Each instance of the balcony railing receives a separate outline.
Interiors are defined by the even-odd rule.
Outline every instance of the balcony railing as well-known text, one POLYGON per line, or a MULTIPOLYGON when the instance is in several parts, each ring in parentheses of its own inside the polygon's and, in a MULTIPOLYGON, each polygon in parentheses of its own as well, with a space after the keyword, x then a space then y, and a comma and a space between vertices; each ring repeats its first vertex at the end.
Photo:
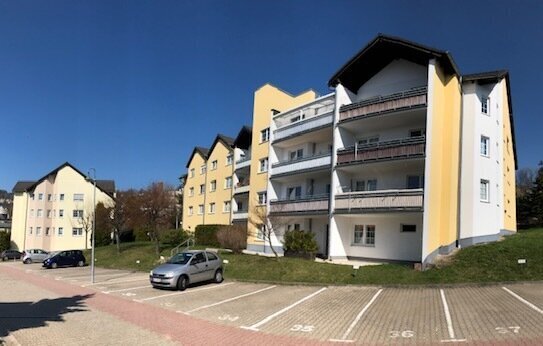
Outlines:
POLYGON ((312 213, 324 214, 328 212, 329 206, 329 194, 324 194, 320 195, 316 195, 300 197, 293 199, 286 199, 270 200, 270 213, 277 215, 282 215, 303 213, 307 214, 312 213))
POLYGON ((233 220, 239 220, 248 219, 248 211, 246 210, 240 210, 242 211, 237 211, 233 212, 233 216, 232 214, 233 220))
POLYGON ((250 186, 249 184, 240 184, 234 187, 234 194, 246 193, 249 192, 250 186))
POLYGON ((338 156, 337 161, 338 165, 359 162, 367 162, 383 160, 388 160, 417 157, 424 157, 425 153, 425 136, 421 136, 417 137, 414 137, 390 141, 368 144, 360 146, 355 146, 338 150, 338 156))
POLYGON ((336 195, 335 200, 335 213, 341 213, 383 211, 422 211, 423 205, 423 199, 424 189, 405 189, 403 190, 391 190, 369 191, 342 193, 336 195))
POLYGON ((241 158, 237 161, 236 162, 236 170, 239 169, 250 166, 251 158, 248 154, 247 156, 241 158))
POLYGON ((317 169, 326 167, 330 167, 331 163, 331 153, 327 153, 314 155, 301 158, 295 160, 287 161, 280 162, 272 164, 272 168, 271 175, 274 176, 284 174, 292 173, 298 171, 304 171, 317 169))
POLYGON ((340 109, 340 121, 385 113, 419 107, 423 107, 427 105, 427 87, 425 86, 406 91, 385 96, 373 98, 352 104, 343 106, 340 109))
POLYGON ((313 130, 322 128, 327 126, 331 127, 333 123, 333 111, 334 109, 332 105, 327 113, 311 117, 292 123, 283 126, 279 128, 274 131, 274 142, 276 142, 293 136, 298 134, 303 133, 309 132, 313 130))

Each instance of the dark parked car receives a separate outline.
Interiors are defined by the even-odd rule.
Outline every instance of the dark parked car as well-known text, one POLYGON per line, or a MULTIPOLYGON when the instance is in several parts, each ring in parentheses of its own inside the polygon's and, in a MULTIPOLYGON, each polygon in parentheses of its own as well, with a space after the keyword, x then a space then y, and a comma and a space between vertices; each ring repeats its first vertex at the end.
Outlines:
POLYGON ((6 261, 12 259, 19 259, 22 257, 22 253, 16 250, 4 250, 0 255, 2 261, 6 261))
POLYGON ((66 251, 61 251, 54 254, 47 258, 43 262, 43 267, 50 268, 54 268, 66 266, 79 266, 81 267, 85 265, 85 258, 81 250, 64 250, 66 251))

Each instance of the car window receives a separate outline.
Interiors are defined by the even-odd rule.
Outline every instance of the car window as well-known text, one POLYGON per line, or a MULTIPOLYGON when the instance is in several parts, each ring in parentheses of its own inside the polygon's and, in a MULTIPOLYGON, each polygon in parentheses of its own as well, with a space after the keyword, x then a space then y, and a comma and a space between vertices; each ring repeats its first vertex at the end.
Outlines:
POLYGON ((175 264, 179 264, 183 265, 188 263, 192 257, 193 255, 190 253, 179 253, 175 255, 168 261, 168 263, 175 264))
POLYGON ((191 263, 193 264, 202 263, 206 261, 206 260, 203 253, 197 253, 194 257, 193 261, 191 263))
POLYGON ((215 260, 217 260, 217 256, 215 254, 208 252, 206 252, 208 260, 210 261, 215 260))

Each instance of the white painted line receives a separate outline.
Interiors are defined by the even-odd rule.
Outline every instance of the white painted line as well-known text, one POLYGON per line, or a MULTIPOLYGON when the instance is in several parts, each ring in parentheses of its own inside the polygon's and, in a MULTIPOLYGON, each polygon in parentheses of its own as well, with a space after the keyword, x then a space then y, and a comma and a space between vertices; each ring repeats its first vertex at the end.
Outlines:
MULTIPOLYGON (((117 276, 121 276, 129 274, 136 274, 134 273, 111 273, 107 274, 95 273, 95 277, 102 277, 117 276)), ((89 273, 85 275, 81 275, 64 277, 64 279, 69 280, 76 280, 90 278, 90 271, 89 273)))
POLYGON ((215 306, 219 305, 239 299, 259 293, 276 287, 278 286, 274 285, 273 286, 269 286, 265 288, 245 294, 234 297, 220 301, 215 303, 202 306, 185 312, 187 314, 215 306))
POLYGON ((326 287, 325 287, 307 296, 288 306, 280 310, 269 316, 257 323, 251 326, 247 327, 243 327, 241 328, 258 331, 258 327, 259 327, 267 323, 276 317, 280 315, 294 307, 313 297, 327 289, 326 287))
POLYGON ((330 342, 343 343, 354 343, 354 340, 350 340, 334 339, 329 339, 330 342))
POLYGON ((234 283, 222 283, 224 284, 210 286, 197 289, 188 290, 180 292, 176 292, 168 294, 151 297, 146 298, 142 299, 134 299, 134 301, 139 302, 141 302, 170 296, 186 294, 200 291, 205 290, 224 287, 232 284, 234 283))
POLYGON ((348 328, 345 332, 340 340, 346 341, 348 340, 347 338, 354 328, 358 323, 364 314, 374 302, 384 289, 379 289, 376 293, 371 299, 364 307, 356 317, 348 328))
POLYGON ((445 297, 444 290, 440 288, 440 293, 446 319, 449 336, 449 339, 445 340, 441 340, 442 343, 451 342, 464 342, 467 340, 465 339, 456 339, 451 317, 448 305, 445 297))
POLYGON ((116 292, 120 292, 134 290, 145 288, 150 288, 151 286, 149 285, 144 286, 132 287, 130 288, 120 289, 108 291, 104 291, 101 293, 108 294, 116 292))
POLYGON ((526 300, 517 294, 505 287, 502 287, 503 289, 517 299, 531 308, 537 312, 541 314, 543 314, 543 310, 538 307, 534 304, 526 300))
MULTIPOLYGON (((136 281, 140 281, 149 280, 149 277, 145 277, 141 278, 135 278, 130 280, 114 281, 101 281, 93 283, 85 284, 81 285, 81 287, 87 287, 97 285, 115 284, 124 283, 128 283, 136 281)), ((113 280, 115 279, 111 279, 109 280, 113 280)))

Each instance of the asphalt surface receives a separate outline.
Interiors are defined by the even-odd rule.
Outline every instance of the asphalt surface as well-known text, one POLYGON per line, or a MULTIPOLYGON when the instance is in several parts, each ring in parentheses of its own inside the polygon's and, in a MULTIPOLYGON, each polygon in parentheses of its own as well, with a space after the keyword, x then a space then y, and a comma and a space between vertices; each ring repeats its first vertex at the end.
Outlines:
POLYGON ((543 345, 543 283, 510 284, 487 286, 394 288, 350 286, 297 286, 245 283, 226 281, 221 284, 208 283, 191 287, 183 292, 154 289, 149 285, 147 273, 96 268, 96 284, 90 284, 90 267, 44 270, 38 264, 24 265, 19 262, 0 263, 0 338, 7 344, 21 345, 88 344, 118 345, 131 344, 245 344, 249 345, 276 344, 335 344, 339 343, 374 344, 514 344, 543 345))

